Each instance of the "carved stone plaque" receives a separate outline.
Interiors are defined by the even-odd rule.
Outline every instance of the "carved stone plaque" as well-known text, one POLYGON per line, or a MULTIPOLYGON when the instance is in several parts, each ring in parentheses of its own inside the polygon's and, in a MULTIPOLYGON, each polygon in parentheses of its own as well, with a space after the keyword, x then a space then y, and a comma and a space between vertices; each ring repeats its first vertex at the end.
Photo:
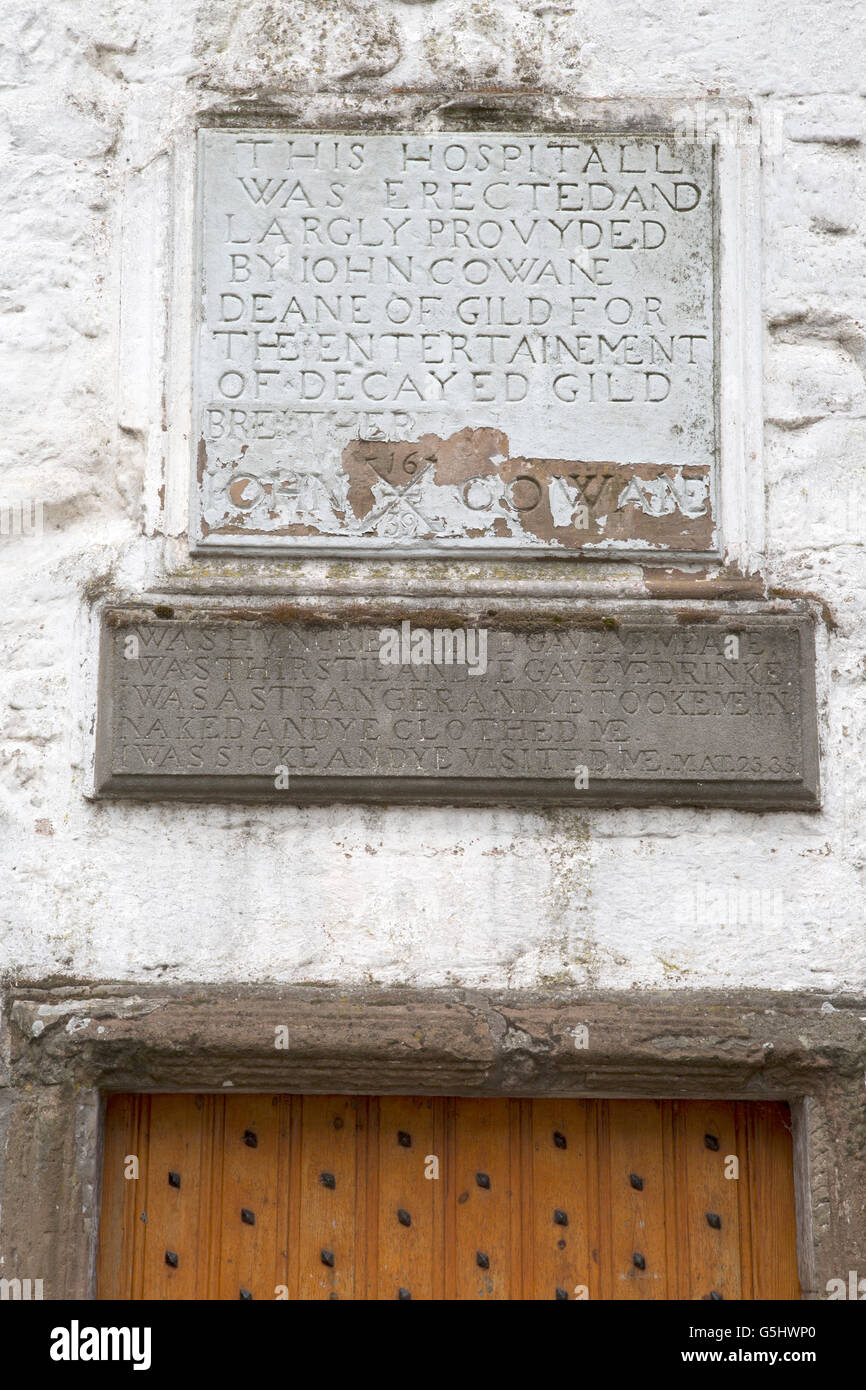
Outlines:
POLYGON ((270 799, 276 801, 529 802, 595 806, 662 803, 775 809, 816 807, 818 782, 813 639, 810 621, 778 614, 704 619, 671 611, 649 615, 636 608, 614 616, 589 613, 536 624, 470 626, 452 613, 428 612, 359 623, 184 611, 163 619, 135 609, 110 612, 102 634, 96 789, 108 795, 270 799))
POLYGON ((320 552, 443 554, 609 552, 710 553, 716 546, 716 183, 713 145, 650 134, 328 134, 264 129, 202 131, 199 150, 200 288, 195 367, 193 537, 196 546, 320 552))

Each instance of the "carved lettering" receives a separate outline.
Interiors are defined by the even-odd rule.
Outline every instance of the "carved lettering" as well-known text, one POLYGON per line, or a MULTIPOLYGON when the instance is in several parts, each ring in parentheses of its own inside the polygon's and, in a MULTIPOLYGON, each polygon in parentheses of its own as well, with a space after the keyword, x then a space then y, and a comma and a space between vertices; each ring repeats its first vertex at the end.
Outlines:
POLYGON ((628 542, 696 552, 712 550, 715 455, 714 176, 712 142, 677 143, 654 136, 336 135, 211 130, 201 135, 201 303, 196 372, 197 507, 201 544, 232 544, 232 537, 303 549, 423 547, 566 550, 628 542), (435 456, 438 466, 397 487, 360 446, 377 442, 435 456), (473 434, 498 444, 483 461, 486 484, 466 490, 474 476, 454 463, 462 440, 473 434), (614 474, 603 508, 574 493, 573 474, 605 466, 614 474))

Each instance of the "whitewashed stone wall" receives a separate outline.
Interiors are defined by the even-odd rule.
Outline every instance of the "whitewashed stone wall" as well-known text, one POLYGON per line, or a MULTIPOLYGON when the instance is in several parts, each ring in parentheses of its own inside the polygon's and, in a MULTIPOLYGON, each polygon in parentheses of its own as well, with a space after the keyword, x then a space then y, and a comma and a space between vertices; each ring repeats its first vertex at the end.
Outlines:
MULTIPOLYGON (((0 970, 11 979, 337 983, 605 989, 740 987, 857 991, 864 987, 866 831, 866 379, 866 104, 863 93, 864 19, 858 0, 749 3, 556 3, 475 0, 10 0, 0 36, 2 468, 0 504, 43 504, 42 536, 0 536, 0 836, 3 870, 0 970), (548 88, 566 111, 569 98, 750 99, 759 112, 765 139, 761 176, 763 357, 764 439, 766 549, 743 562, 772 589, 808 594, 818 617, 818 690, 824 808, 819 814, 678 810, 564 811, 254 807, 103 804, 87 799, 93 716, 94 605, 101 597, 159 591, 167 571, 189 573, 182 534, 186 479, 170 462, 181 400, 154 388, 186 310, 160 278, 190 232, 188 211, 171 198, 183 145, 199 114, 238 100, 307 93, 311 110, 326 109, 330 94, 496 87, 548 88)), ((273 593, 280 582, 276 564, 211 561, 213 584, 273 593)), ((580 567, 584 591, 641 594, 641 570, 580 567)), ((305 582, 343 583, 344 571, 318 562, 305 582)), ((483 569, 439 567, 444 590, 483 569)), ((524 569, 527 593, 544 570, 524 569)))

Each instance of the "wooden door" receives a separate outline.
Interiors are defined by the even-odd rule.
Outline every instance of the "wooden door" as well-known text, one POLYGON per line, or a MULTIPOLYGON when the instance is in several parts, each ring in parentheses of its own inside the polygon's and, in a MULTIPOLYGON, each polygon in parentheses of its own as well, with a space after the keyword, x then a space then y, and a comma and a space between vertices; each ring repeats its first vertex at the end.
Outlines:
POLYGON ((123 1299, 266 1299, 454 1300, 799 1298, 790 1116, 784 1104, 711 1101, 526 1100, 286 1095, 115 1095, 107 1104, 98 1296, 123 1299))

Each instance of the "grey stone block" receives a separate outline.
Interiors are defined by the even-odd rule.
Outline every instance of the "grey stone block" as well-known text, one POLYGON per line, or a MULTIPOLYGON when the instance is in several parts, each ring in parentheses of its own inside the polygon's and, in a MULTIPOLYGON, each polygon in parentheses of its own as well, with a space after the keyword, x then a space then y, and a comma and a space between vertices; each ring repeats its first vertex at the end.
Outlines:
POLYGON ((454 612, 423 612, 416 623, 402 615, 377 621, 300 620, 248 610, 244 616, 185 608, 164 619, 142 610, 115 610, 106 616, 102 640, 96 786, 100 795, 316 802, 339 801, 561 804, 578 807, 652 804, 809 809, 819 805, 813 631, 809 619, 776 613, 713 617, 635 606, 614 616, 593 613, 468 627, 454 612))

